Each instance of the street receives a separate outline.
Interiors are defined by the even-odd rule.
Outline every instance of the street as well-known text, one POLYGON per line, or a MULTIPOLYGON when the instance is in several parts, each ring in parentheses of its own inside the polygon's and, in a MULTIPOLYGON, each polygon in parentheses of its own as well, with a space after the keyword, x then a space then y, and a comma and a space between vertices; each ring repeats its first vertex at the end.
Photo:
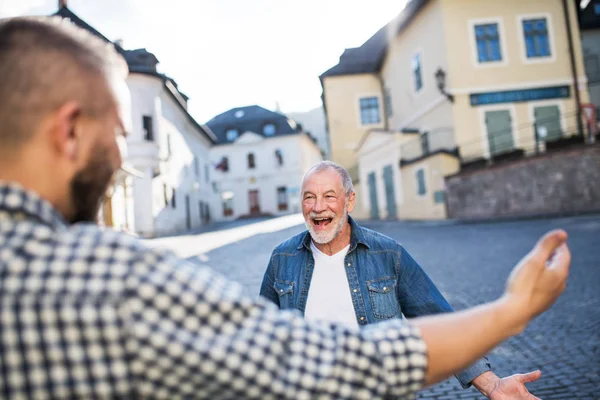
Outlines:
MULTIPOLYGON (((462 309, 495 299, 502 293, 505 281, 511 269, 533 246, 540 235, 553 228, 564 228, 569 234, 569 243, 573 256, 570 279, 565 293, 550 310, 532 322, 522 334, 507 341, 488 355, 494 371, 501 376, 541 369, 543 374, 541 380, 527 385, 531 392, 542 399, 583 399, 600 400, 600 314, 600 216, 583 216, 577 217, 488 223, 464 224, 449 222, 419 222, 366 221, 361 224, 383 233, 401 242, 426 271, 455 309, 462 309)), ((243 284, 249 295, 256 296, 272 249, 283 240, 303 230, 304 225, 293 225, 298 219, 289 219, 277 228, 272 221, 256 222, 257 230, 263 223, 270 223, 270 229, 262 229, 262 233, 212 249, 205 254, 194 254, 193 248, 202 249, 209 233, 155 240, 151 245, 168 247, 192 260, 208 264, 223 274, 243 284)), ((482 395, 474 389, 463 390, 456 379, 452 378, 420 393, 418 399, 482 399, 482 395)))

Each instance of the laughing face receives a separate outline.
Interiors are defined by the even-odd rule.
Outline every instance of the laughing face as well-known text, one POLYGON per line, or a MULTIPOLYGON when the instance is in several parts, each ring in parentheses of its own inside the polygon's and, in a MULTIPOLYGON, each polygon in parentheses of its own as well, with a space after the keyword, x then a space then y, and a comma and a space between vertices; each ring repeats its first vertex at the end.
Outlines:
POLYGON ((314 172, 307 176, 303 184, 302 191, 303 198, 302 203, 303 215, 308 229, 314 242, 321 244, 326 244, 332 242, 342 231, 348 220, 348 212, 352 211, 354 200, 353 194, 348 197, 344 191, 340 175, 333 169, 329 168, 318 172, 314 172))

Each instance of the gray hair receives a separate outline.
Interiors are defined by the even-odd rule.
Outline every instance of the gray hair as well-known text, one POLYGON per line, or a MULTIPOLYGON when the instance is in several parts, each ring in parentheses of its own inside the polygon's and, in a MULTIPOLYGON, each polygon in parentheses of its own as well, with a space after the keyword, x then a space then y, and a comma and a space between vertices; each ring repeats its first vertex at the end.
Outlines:
POLYGON ((114 76, 125 78, 127 73, 127 66, 124 59, 117 52, 113 45, 76 26, 68 20, 58 17, 19 17, 15 18, 0 19, 0 75, 3 79, 0 88, 0 141, 4 149, 22 144, 32 136, 47 113, 55 111, 69 101, 77 101, 81 106, 82 112, 94 116, 107 111, 112 103, 108 81, 109 77, 114 76))
POLYGON ((322 161, 312 166, 304 176, 302 181, 303 183, 310 174, 320 172, 328 169, 332 169, 336 171, 340 177, 343 185, 344 192, 347 197, 354 193, 354 189, 353 185, 352 180, 348 171, 343 167, 336 163, 332 161, 322 161))

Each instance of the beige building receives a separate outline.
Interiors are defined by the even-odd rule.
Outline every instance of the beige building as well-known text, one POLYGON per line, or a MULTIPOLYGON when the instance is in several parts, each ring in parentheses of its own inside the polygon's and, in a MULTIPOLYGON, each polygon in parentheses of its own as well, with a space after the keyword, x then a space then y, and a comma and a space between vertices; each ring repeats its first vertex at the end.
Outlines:
POLYGON ((358 190, 360 217, 422 219, 446 218, 443 177, 457 173, 461 168, 485 165, 503 158, 518 157, 538 152, 579 132, 577 103, 589 102, 583 65, 575 4, 567 1, 569 10, 563 9, 562 0, 507 0, 503 1, 459 0, 411 0, 401 14, 381 29, 360 47, 346 50, 337 65, 322 74, 323 98, 331 144, 331 159, 350 169, 358 190), (570 36, 565 21, 565 11, 569 15, 570 36))

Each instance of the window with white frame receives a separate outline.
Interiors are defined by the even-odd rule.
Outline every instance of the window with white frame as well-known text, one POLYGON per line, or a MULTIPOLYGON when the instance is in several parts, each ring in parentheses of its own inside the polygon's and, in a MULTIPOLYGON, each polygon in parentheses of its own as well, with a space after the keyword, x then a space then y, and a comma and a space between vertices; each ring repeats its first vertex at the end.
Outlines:
POLYGON ((551 52, 548 28, 548 23, 546 18, 536 18, 534 19, 524 19, 522 23, 524 39, 526 56, 529 59, 536 58, 551 57, 552 53, 551 52))
POLYGON ((366 97, 359 100, 360 108, 360 112, 361 124, 364 125, 378 124, 381 120, 380 116, 379 103, 379 97, 366 97))
POLYGON ((420 91, 423 85, 422 72, 422 65, 421 54, 417 52, 412 58, 411 65, 414 83, 414 88, 416 92, 420 91))
POLYGON ((477 52, 477 59, 479 63, 497 62, 502 61, 502 51, 500 41, 500 32, 498 23, 486 23, 474 25, 475 40, 477 52))

